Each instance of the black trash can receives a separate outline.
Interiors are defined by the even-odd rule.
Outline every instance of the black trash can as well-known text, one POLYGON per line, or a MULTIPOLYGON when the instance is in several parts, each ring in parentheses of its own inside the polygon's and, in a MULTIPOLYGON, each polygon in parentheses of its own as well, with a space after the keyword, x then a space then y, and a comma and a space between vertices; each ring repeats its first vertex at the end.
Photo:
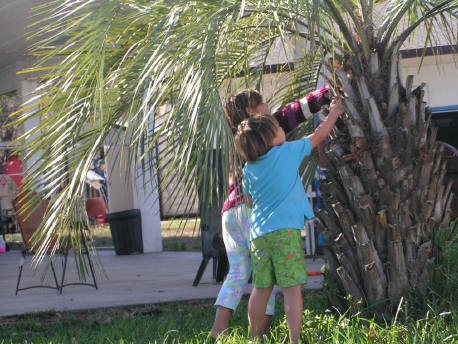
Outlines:
POLYGON ((109 224, 115 250, 117 255, 126 255, 132 253, 143 253, 142 229, 141 220, 141 214, 139 209, 134 209, 130 210, 110 213, 106 215, 106 219, 109 224))

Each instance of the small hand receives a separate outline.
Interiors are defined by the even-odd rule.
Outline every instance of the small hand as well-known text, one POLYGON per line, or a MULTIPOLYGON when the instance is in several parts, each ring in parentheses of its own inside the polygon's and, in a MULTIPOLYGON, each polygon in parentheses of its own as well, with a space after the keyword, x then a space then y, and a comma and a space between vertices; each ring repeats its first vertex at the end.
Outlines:
POLYGON ((330 113, 328 114, 334 114, 338 116, 340 116, 345 110, 345 108, 341 99, 339 98, 334 98, 331 103, 330 106, 330 113))

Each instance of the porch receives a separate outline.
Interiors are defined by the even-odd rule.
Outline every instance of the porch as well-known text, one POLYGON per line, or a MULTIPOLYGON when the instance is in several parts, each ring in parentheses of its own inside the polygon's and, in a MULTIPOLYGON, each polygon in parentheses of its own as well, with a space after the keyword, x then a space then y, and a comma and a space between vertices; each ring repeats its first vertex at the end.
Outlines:
MULTIPOLYGON (((21 255, 20 251, 11 251, 0 255, 0 316, 5 316, 52 310, 57 311, 71 311, 111 307, 158 303, 185 300, 211 298, 216 298, 221 285, 213 280, 212 275, 211 262, 206 269, 198 286, 193 288, 192 284, 203 255, 199 252, 163 252, 117 256, 112 250, 98 252, 100 263, 109 279, 100 276, 97 281, 99 290, 86 286, 66 286, 60 295, 58 290, 41 288, 21 291, 16 297, 15 292, 18 270, 18 263, 21 255)), ((41 270, 34 275, 29 265, 25 266, 25 270, 21 282, 23 286, 40 283, 41 270)), ((66 277, 66 282, 78 281, 77 273, 72 255, 69 259, 66 277)), ((306 259, 307 271, 319 271, 324 263, 322 259, 306 259)), ((306 288, 311 289, 320 289, 322 282, 322 276, 309 276, 306 288)), ((60 257, 56 257, 55 262, 58 277, 62 270, 60 257)), ((101 271, 100 266, 96 265, 97 272, 101 271)), ((52 284, 50 277, 46 282, 52 284)), ((251 291, 248 285, 246 292, 251 291)))

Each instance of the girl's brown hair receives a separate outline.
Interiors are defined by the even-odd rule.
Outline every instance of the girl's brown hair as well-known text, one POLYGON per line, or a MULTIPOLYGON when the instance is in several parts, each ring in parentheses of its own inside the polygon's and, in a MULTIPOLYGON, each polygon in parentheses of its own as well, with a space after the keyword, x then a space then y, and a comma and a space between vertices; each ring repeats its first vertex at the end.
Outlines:
POLYGON ((244 120, 251 116, 245 111, 247 107, 251 108, 255 108, 262 103, 262 98, 261 94, 257 91, 252 89, 245 89, 228 98, 224 107, 226 118, 231 128, 233 134, 235 134, 237 130, 238 125, 244 120))
POLYGON ((249 163, 253 163, 261 156, 267 153, 272 147, 271 143, 276 136, 279 125, 276 119, 270 115, 262 114, 255 114, 242 121, 238 126, 235 136, 235 144, 242 158, 249 163))

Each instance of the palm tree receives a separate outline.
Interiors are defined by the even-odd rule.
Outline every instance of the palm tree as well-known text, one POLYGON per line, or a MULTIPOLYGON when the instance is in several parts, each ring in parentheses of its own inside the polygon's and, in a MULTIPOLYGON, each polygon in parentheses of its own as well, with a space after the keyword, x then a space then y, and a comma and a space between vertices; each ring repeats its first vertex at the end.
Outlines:
MULTIPOLYGON (((375 14, 371 2, 361 1, 358 8, 346 1, 338 2, 324 1, 345 40, 345 47, 336 52, 329 68, 334 74, 337 83, 344 92, 347 115, 331 140, 327 154, 330 160, 330 168, 324 188, 325 209, 318 212, 322 229, 328 239, 329 249, 326 253, 330 266, 330 277, 342 295, 352 295, 344 301, 344 308, 349 304, 356 310, 360 304, 372 307, 372 311, 385 311, 398 305, 401 297, 411 290, 424 292, 433 266, 433 233, 451 220, 452 184, 444 185, 445 163, 442 158, 443 147, 437 146, 436 131, 428 127, 431 114, 424 99, 423 84, 413 90, 413 76, 409 76, 404 84, 399 71, 400 47, 413 31, 421 24, 426 22, 427 35, 431 33, 432 18, 439 18, 446 29, 449 22, 440 11, 457 6, 456 2, 429 4, 423 13, 420 2, 410 1, 391 5, 387 9, 388 16, 379 25, 375 25, 375 14), (405 28, 394 33, 404 23, 405 28)), ((338 305, 340 301, 335 298, 334 303, 338 305)))
MULTIPOLYGON (((47 239, 37 254, 38 261, 52 241, 59 245, 74 218, 76 205, 84 194, 84 178, 101 144, 107 141, 128 145, 127 159, 147 173, 144 183, 149 183, 161 168, 165 174, 164 185, 176 180, 182 181, 175 197, 189 194, 195 185, 204 191, 216 189, 215 164, 222 164, 224 172, 237 161, 232 138, 222 110, 223 96, 243 86, 261 88, 263 74, 273 49, 288 51, 293 43, 303 54, 288 71, 291 79, 272 101, 286 103, 314 89, 321 66, 327 66, 330 83, 344 96, 347 113, 328 144, 327 155, 330 161, 328 180, 325 184, 326 208, 318 213, 328 240, 329 277, 337 287, 334 303, 372 306, 389 298, 394 305, 409 288, 424 288, 432 256, 431 240, 437 224, 447 223, 450 215, 450 186, 444 186, 444 170, 441 164, 441 149, 435 144, 435 132, 429 130, 429 116, 421 88, 413 90, 410 77, 404 87, 398 68, 400 47, 418 26, 426 29, 425 47, 434 44, 441 33, 456 45, 456 1, 383 1, 355 0, 291 1, 282 0, 260 1, 219 0, 185 1, 105 0, 49 1, 34 10, 38 22, 31 27, 31 53, 40 58, 35 67, 27 71, 41 82, 35 96, 18 114, 16 125, 39 115, 42 123, 19 139, 26 158, 40 151, 41 156, 25 183, 26 188, 41 190, 41 195, 51 200, 51 210, 39 233, 47 239), (166 155, 156 157, 154 147, 164 143, 166 155), (166 115, 160 109, 168 103, 166 115), (224 154, 213 154, 215 147, 224 154), (38 111, 26 112, 38 106, 38 111)), ((302 135, 311 130, 311 123, 307 122, 293 134, 302 135)), ((316 165, 310 164, 306 175, 310 176, 316 165)))

